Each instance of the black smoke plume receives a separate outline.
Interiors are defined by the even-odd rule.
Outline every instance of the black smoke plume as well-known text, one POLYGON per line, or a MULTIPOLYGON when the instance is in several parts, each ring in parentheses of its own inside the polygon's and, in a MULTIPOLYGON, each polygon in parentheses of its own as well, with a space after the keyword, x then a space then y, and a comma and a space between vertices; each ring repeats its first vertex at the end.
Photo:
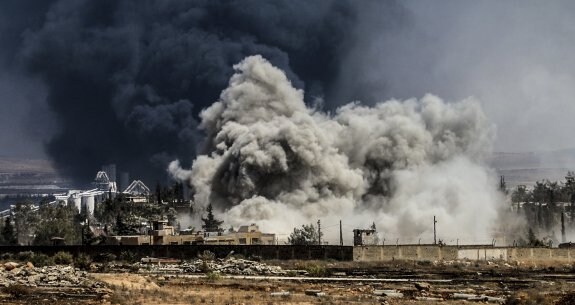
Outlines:
POLYGON ((54 136, 46 142, 46 151, 61 172, 79 182, 88 182, 100 165, 112 162, 150 183, 166 176, 166 167, 170 160, 179 159, 185 164, 191 162, 201 145, 202 137, 197 130, 199 112, 216 101, 233 73, 232 66, 247 56, 260 54, 285 72, 296 88, 305 89, 305 102, 311 105, 333 94, 341 63, 355 42, 354 28, 366 10, 380 9, 378 25, 402 23, 401 7, 392 2, 322 1, 128 1, 105 0, 93 1, 69 0, 43 1, 7 1, 0 4, 6 24, 14 24, 3 38, 15 46, 5 58, 15 58, 22 69, 45 84, 48 104, 57 126, 54 136))

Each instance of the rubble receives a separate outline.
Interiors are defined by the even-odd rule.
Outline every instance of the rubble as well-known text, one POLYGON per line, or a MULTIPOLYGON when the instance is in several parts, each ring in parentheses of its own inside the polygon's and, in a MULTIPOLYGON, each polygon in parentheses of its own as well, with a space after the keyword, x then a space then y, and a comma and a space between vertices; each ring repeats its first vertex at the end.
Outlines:
MULTIPOLYGON (((231 258, 227 259, 205 260, 199 259, 189 262, 182 262, 178 264, 155 264, 137 263, 139 270, 143 273, 147 272, 154 273, 203 273, 210 272, 233 275, 272 275, 279 276, 288 274, 288 270, 283 270, 281 267, 268 265, 264 263, 248 260, 231 258)), ((145 262, 150 261, 150 259, 146 259, 145 262)))
POLYGON ((101 286, 100 283, 90 280, 87 276, 87 272, 68 266, 64 266, 60 265, 43 267, 34 267, 31 263, 23 265, 11 262, 3 264, 4 268, 0 268, 0 287, 7 287, 16 284, 33 287, 51 286, 56 287, 77 287, 79 286, 97 288, 101 286))

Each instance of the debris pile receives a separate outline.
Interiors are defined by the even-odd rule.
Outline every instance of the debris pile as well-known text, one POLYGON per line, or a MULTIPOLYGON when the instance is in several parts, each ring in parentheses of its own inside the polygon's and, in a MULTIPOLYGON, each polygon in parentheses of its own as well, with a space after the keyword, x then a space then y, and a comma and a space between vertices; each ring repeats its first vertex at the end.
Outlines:
POLYGON ((32 263, 20 264, 13 262, 7 262, 0 267, 0 287, 7 287, 13 285, 21 285, 33 287, 45 286, 64 287, 90 287, 97 288, 103 284, 90 280, 87 276, 87 272, 79 270, 71 266, 64 266, 60 265, 43 267, 34 267, 32 263))
POLYGON ((183 262, 179 264, 152 264, 138 263, 140 268, 140 272, 161 273, 199 273, 216 272, 221 274, 240 275, 276 275, 276 276, 289 274, 287 271, 278 266, 274 266, 259 262, 248 260, 231 258, 229 259, 225 259, 205 260, 199 259, 189 262, 183 262))

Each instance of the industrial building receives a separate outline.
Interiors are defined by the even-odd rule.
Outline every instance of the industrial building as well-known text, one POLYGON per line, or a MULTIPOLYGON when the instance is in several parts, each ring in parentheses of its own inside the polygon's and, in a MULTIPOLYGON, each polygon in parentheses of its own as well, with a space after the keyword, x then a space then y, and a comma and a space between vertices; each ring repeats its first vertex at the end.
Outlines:
MULTIPOLYGON (((116 182, 110 178, 109 173, 115 180, 116 170, 115 165, 102 166, 104 170, 97 172, 96 176, 93 183, 94 188, 89 190, 70 190, 63 194, 55 194, 56 202, 62 202, 72 204, 77 208, 79 212, 83 212, 89 215, 93 215, 95 207, 107 199, 113 199, 119 192, 116 182)), ((149 188, 140 180, 134 180, 122 193, 126 195, 129 200, 135 202, 147 202, 147 196, 149 196, 150 192, 149 188)))

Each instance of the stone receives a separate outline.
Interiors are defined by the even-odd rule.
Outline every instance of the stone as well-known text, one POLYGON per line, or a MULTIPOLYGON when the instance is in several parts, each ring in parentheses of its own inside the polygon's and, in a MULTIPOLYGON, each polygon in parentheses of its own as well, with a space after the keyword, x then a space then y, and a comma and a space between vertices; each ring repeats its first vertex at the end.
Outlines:
POLYGON ((18 267, 19 265, 18 263, 12 262, 8 262, 4 264, 4 266, 5 270, 10 271, 18 267))
POLYGON ((429 291, 431 289, 431 285, 429 283, 423 282, 415 282, 414 284, 415 288, 416 288, 421 291, 429 291))
POLYGON ((31 262, 27 262, 26 264, 26 268, 31 269, 35 268, 34 267, 34 266, 31 262))

